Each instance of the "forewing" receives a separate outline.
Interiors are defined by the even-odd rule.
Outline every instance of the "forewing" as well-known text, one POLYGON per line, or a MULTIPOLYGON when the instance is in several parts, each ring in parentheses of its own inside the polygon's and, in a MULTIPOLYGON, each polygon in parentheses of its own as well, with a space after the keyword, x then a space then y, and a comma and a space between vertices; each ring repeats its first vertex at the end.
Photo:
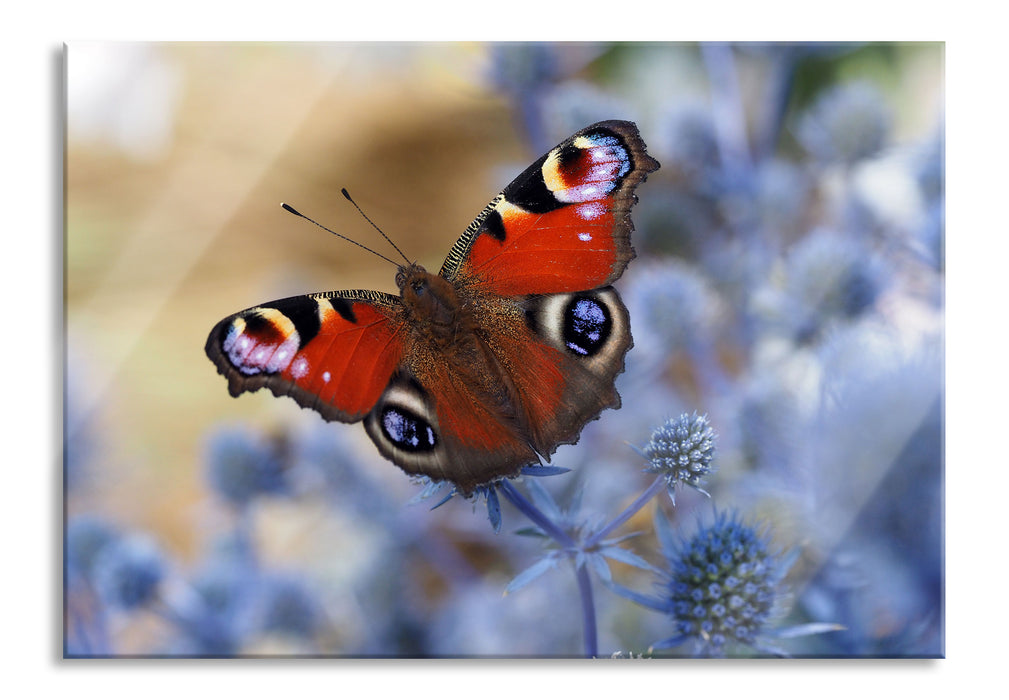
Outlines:
POLYGON ((571 292, 602 287, 616 281, 632 258, 630 209, 636 200, 634 189, 659 164, 647 154, 636 126, 630 122, 606 120, 583 129, 537 160, 499 194, 470 226, 453 247, 439 274, 464 286, 478 284, 481 290, 507 296, 571 292))
POLYGON ((235 314, 219 322, 210 333, 205 348, 207 355, 227 379, 232 396, 266 387, 278 396, 289 396, 302 406, 317 411, 328 420, 356 422, 369 413, 384 391, 402 358, 405 340, 399 298, 362 289, 292 297, 257 306, 235 314))

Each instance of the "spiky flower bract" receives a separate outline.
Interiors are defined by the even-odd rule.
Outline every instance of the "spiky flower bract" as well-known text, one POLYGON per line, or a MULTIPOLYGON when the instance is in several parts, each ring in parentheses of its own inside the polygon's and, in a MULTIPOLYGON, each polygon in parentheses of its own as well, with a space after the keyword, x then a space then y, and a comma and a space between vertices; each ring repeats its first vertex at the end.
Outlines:
POLYGON ((695 412, 690 415, 685 413, 674 419, 670 419, 654 431, 648 444, 640 452, 649 462, 646 472, 664 475, 671 499, 677 484, 683 484, 705 492, 701 487, 706 477, 713 472, 712 461, 716 435, 706 415, 699 415, 695 412))
POLYGON ((743 522, 736 511, 716 512, 711 524, 700 526, 692 538, 675 540, 663 517, 656 517, 656 525, 668 564, 668 580, 664 588, 665 610, 672 618, 677 635, 652 645, 656 648, 670 648, 693 641, 695 654, 703 656, 723 656, 729 644, 742 644, 766 651, 770 648, 760 639, 780 613, 786 592, 781 583, 789 564, 781 554, 772 550, 767 537, 743 522))
MULTIPOLYGON (((487 503, 488 518, 496 534, 501 528, 501 518, 500 503, 497 493, 497 487, 506 482, 507 478, 500 478, 478 486, 469 494, 463 497, 477 503, 481 497, 487 503)), ((446 486, 450 487, 448 494, 444 496, 430 508, 433 510, 443 505, 457 495, 463 495, 455 484, 448 480, 437 481, 425 476, 415 478, 415 483, 422 486, 422 490, 410 501, 415 503, 430 498, 446 486)), ((547 465, 530 465, 520 469, 520 476, 536 477, 551 476, 566 473, 569 469, 547 465)))

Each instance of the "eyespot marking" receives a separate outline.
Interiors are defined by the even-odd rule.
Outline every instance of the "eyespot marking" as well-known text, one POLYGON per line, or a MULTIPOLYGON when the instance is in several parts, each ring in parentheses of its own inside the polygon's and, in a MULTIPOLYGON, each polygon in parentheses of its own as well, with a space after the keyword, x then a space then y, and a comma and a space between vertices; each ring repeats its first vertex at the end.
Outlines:
POLYGON ((570 301, 564 311, 562 335, 565 345, 571 352, 583 356, 595 355, 605 344, 611 332, 612 320, 605 306, 594 298, 575 295, 570 301))
POLYGON ((380 426, 385 437, 396 447, 407 452, 425 452, 433 450, 437 445, 437 440, 434 430, 430 424, 418 415, 406 408, 389 404, 381 411, 380 426))

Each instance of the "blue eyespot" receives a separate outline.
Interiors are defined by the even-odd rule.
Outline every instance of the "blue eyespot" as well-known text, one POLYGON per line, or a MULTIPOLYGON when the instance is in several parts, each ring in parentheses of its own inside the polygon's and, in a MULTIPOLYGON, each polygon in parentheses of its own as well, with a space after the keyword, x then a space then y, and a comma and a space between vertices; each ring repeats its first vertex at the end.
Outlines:
POLYGON ((381 413, 381 429, 387 439, 400 449, 411 452, 424 452, 433 450, 438 442, 433 428, 428 422, 410 410, 396 406, 388 406, 381 413))
POLYGON ((597 353, 604 345, 609 337, 612 327, 612 320, 606 307, 594 298, 586 296, 574 296, 564 310, 563 327, 563 339, 567 348, 574 353, 583 356, 591 356, 597 353))

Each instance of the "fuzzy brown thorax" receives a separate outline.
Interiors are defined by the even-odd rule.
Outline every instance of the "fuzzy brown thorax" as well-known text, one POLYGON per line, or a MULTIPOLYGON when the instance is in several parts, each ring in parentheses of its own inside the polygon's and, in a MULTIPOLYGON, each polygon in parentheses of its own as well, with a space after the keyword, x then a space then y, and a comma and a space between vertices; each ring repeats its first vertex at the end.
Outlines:
POLYGON ((403 305, 411 316, 424 327, 428 328, 432 338, 443 343, 452 341, 462 320, 462 307, 456 289, 449 281, 440 276, 429 273, 416 262, 408 266, 400 267, 396 277, 396 282, 400 289, 403 305))

